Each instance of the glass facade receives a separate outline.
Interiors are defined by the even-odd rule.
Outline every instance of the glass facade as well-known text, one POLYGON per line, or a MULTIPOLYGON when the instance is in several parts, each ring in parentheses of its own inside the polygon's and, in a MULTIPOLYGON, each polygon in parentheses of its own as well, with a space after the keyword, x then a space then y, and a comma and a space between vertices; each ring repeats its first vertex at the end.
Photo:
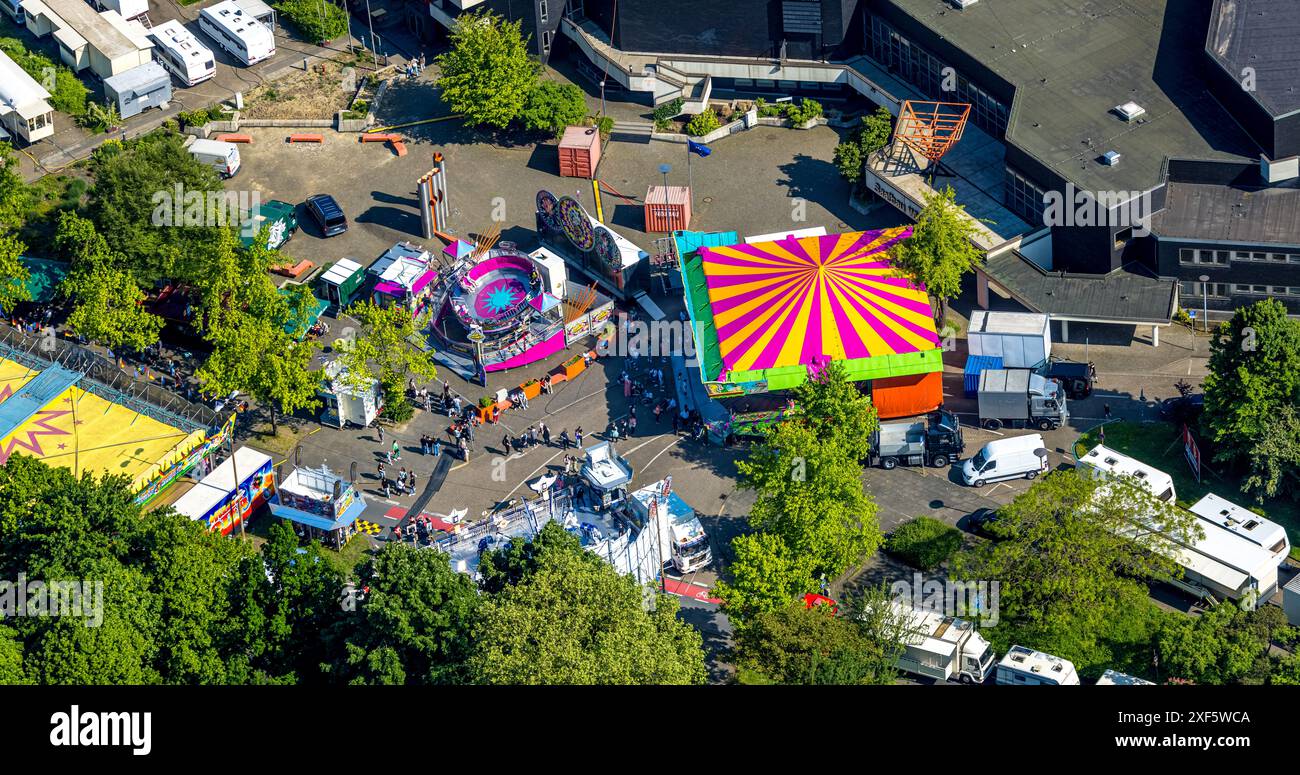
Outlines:
POLYGON ((1004 204, 1013 212, 1032 226, 1044 225, 1044 212, 1046 205, 1044 198, 1044 192, 1010 167, 1006 167, 1004 177, 1004 204))
POLYGON ((922 47, 913 43, 880 18, 873 15, 869 17, 870 55, 891 71, 916 86, 930 98, 936 100, 971 104, 971 121, 985 131, 998 138, 1004 137, 1009 113, 1009 108, 922 47))

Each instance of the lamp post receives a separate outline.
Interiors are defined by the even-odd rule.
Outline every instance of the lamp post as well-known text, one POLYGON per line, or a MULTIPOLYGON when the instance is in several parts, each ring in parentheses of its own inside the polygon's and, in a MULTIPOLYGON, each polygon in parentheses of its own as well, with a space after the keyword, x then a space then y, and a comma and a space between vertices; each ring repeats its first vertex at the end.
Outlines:
POLYGON ((1203 296, 1203 323, 1204 329, 1208 334, 1208 283, 1210 279, 1209 275, 1202 274, 1198 278, 1202 286, 1203 296))
POLYGON ((664 186, 666 190, 668 183, 667 178, 668 174, 671 170, 671 164, 664 163, 659 166, 659 172, 663 175, 664 181, 664 186))

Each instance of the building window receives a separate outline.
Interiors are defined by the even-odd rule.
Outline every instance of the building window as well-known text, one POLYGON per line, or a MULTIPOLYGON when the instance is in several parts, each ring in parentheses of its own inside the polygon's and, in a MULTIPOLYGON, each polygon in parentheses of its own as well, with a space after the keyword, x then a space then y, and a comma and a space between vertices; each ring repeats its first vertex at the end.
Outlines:
POLYGON ((1004 177, 1004 204, 1031 225, 1044 224, 1044 212, 1046 205, 1044 198, 1044 192, 1011 168, 1006 167, 1004 177))
POLYGON ((546 23, 549 19, 548 0, 540 0, 539 5, 539 18, 542 23, 546 23))
POLYGON ((1187 300, 1201 299, 1203 295, 1208 298, 1225 299, 1229 297, 1229 285, 1225 283, 1202 283, 1194 281, 1182 281, 1180 285, 1180 295, 1187 300))
POLYGON ((1208 265, 1226 267, 1229 263, 1229 251, 1183 248, 1179 250, 1179 263, 1185 265, 1208 265))
POLYGON ((1004 136, 1009 114, 1008 107, 986 92, 982 90, 944 62, 900 34, 888 23, 873 14, 870 18, 869 45, 870 55, 884 66, 920 88, 930 98, 943 101, 970 103, 971 107, 971 122, 998 138, 1004 136), (946 80, 948 73, 957 77, 951 81, 946 80), (951 85, 956 89, 944 90, 944 85, 951 85))
POLYGON ((543 31, 542 36, 542 45, 543 51, 550 52, 552 36, 550 31, 543 31))

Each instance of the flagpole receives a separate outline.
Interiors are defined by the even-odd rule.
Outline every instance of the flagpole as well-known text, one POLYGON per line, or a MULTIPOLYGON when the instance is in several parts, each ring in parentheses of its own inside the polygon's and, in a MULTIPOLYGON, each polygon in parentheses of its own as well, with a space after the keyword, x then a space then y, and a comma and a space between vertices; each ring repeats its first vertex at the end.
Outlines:
POLYGON ((692 174, 691 158, 692 154, 691 151, 690 142, 688 139, 687 149, 688 171, 688 194, 690 198, 691 209, 693 214, 694 208, 693 172, 692 174))

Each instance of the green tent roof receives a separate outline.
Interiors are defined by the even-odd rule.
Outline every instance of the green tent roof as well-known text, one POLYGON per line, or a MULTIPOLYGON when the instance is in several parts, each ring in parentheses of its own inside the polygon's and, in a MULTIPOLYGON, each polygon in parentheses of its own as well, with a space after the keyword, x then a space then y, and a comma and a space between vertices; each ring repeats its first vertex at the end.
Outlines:
POLYGON ((57 288, 69 271, 69 267, 67 263, 45 259, 26 257, 20 257, 20 262, 29 271, 29 276, 23 284, 27 289, 31 301, 37 303, 47 303, 53 300, 57 288))

